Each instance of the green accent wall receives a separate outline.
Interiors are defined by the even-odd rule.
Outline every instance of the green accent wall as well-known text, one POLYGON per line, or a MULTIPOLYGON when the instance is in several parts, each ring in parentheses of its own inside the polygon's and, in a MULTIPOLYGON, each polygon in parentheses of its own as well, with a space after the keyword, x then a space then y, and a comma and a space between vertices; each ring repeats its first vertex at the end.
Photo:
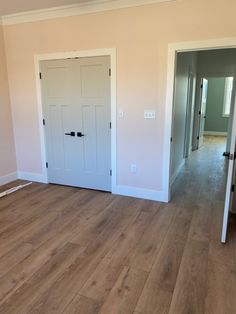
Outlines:
POLYGON ((228 128, 228 123, 229 119, 228 117, 224 117, 222 116, 223 110, 224 92, 225 88, 225 78, 208 78, 208 92, 207 97, 206 112, 205 131, 222 132, 227 132, 228 128))

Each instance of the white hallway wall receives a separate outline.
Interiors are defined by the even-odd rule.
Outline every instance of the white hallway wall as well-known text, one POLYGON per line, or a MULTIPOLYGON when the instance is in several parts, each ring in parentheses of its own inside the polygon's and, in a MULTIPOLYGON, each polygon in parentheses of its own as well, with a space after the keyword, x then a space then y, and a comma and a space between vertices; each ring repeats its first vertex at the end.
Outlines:
MULTIPOLYGON (((173 182, 176 177, 184 164, 185 160, 184 155, 185 135, 186 119, 187 101, 188 95, 188 88, 189 72, 191 71, 194 76, 194 82, 193 95, 195 91, 195 85, 197 66, 197 52, 194 53, 178 53, 177 59, 176 72, 175 88, 174 103, 173 115, 172 144, 172 151, 171 174, 171 181, 173 182)), ((194 96, 193 98, 193 105, 194 103, 194 96)))

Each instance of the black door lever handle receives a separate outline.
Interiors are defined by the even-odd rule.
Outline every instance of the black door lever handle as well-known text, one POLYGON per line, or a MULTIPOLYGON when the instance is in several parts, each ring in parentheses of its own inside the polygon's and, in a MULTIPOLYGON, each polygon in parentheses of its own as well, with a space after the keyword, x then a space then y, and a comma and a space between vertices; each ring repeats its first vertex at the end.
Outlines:
POLYGON ((233 154, 232 154, 229 152, 225 152, 224 151, 223 156, 228 158, 230 160, 236 160, 236 152, 233 154))
POLYGON ((228 157, 229 159, 230 153, 231 152, 224 152, 223 155, 224 157, 228 157))
POLYGON ((77 132, 77 136, 80 137, 86 136, 80 132, 77 132))
POLYGON ((71 132, 69 133, 65 133, 65 135, 66 135, 74 137, 75 136, 75 132, 71 132))

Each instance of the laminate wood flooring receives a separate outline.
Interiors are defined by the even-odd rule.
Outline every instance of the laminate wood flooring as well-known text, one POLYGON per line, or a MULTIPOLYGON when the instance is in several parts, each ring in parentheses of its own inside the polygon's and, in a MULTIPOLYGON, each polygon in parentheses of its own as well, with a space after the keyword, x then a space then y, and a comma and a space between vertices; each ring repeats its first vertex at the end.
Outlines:
MULTIPOLYGON (((226 162, 222 156, 224 149, 224 140, 220 138, 206 137, 204 146, 189 158, 174 184, 171 203, 167 204, 113 195, 101 192, 61 186, 35 183, 0 200, 0 313, 5 314, 45 313, 90 314, 232 314, 236 313, 236 220, 231 216, 227 244, 221 245, 220 238, 224 202, 226 162)), ((0 189, 1 191, 19 182, 13 182, 0 189)))

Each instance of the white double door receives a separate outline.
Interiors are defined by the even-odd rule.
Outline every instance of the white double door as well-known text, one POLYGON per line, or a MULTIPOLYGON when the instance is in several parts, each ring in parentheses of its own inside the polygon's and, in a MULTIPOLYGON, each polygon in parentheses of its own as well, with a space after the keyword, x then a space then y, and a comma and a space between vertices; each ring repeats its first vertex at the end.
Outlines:
POLYGON ((46 151, 48 167, 48 181, 52 183, 109 191, 111 190, 111 132, 110 125, 111 117, 110 94, 110 78, 109 74, 110 62, 110 58, 105 56, 103 57, 90 57, 75 59, 55 60, 45 61, 41 62, 41 81, 43 109, 45 124, 46 151))

